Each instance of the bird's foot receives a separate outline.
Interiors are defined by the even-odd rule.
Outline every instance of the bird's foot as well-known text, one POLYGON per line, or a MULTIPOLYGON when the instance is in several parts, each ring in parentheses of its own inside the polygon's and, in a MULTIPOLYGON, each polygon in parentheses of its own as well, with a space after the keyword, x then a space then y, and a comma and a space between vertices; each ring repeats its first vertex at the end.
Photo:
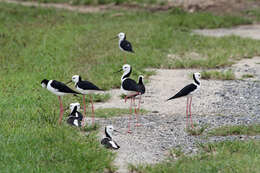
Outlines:
POLYGON ((127 133, 131 134, 133 132, 130 130, 128 130, 127 133))
POLYGON ((142 125, 138 123, 137 122, 135 126, 138 127, 142 126, 142 125))

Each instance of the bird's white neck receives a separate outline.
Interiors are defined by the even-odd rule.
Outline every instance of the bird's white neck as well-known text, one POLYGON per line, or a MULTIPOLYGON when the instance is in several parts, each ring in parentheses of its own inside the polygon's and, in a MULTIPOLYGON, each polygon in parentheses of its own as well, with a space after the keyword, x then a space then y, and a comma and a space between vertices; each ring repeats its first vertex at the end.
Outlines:
POLYGON ((127 69, 123 74, 121 78, 121 82, 125 80, 126 78, 130 76, 131 72, 131 69, 127 69))
POLYGON ((111 139, 112 139, 112 133, 110 132, 106 129, 105 134, 107 135, 105 136, 111 139))

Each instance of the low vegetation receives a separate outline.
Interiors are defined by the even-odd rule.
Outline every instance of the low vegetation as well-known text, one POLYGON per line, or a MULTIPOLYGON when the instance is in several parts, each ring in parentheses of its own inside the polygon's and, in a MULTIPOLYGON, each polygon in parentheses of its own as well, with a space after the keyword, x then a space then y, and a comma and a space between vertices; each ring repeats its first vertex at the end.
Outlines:
POLYGON ((174 156, 174 158, 169 158, 169 161, 167 161, 153 165, 140 165, 136 167, 132 165, 130 168, 133 173, 170 173, 188 173, 195 172, 205 173, 212 172, 228 172, 247 173, 258 172, 260 169, 260 142, 252 141, 243 142, 239 141, 232 142, 227 141, 211 144, 200 144, 200 153, 196 155, 192 156, 188 156, 182 155, 176 161, 174 156))
POLYGON ((254 75, 250 74, 244 74, 243 73, 242 78, 254 78, 254 75))
POLYGON ((235 78, 235 74, 231 71, 233 70, 220 71, 211 70, 207 71, 202 71, 201 73, 202 79, 208 79, 223 80, 234 80, 235 78))
POLYGON ((260 124, 255 124, 253 125, 245 125, 227 126, 223 126, 212 130, 207 133, 211 136, 221 136, 238 135, 259 135, 260 133, 260 124))
POLYGON ((194 136, 198 136, 202 134, 207 128, 209 126, 205 125, 200 127, 198 126, 194 126, 194 128, 190 128, 192 127, 186 129, 187 133, 190 135, 194 136))

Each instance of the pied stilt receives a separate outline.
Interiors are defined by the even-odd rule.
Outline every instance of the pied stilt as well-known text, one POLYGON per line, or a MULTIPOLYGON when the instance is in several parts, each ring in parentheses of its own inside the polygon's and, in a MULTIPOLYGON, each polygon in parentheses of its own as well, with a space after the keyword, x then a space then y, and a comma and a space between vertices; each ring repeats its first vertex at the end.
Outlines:
POLYGON ((83 94, 84 113, 85 117, 86 115, 86 109, 85 96, 86 94, 90 94, 90 99, 92 106, 92 124, 94 124, 94 107, 92 97, 92 93, 96 92, 97 91, 103 91, 97 87, 97 86, 90 82, 85 80, 84 82, 79 75, 74 75, 73 77, 72 75, 72 80, 67 83, 74 82, 75 84, 75 86, 78 91, 82 94, 83 94))
POLYGON ((114 149, 116 150, 120 148, 120 147, 116 142, 112 140, 112 134, 113 132, 117 132, 118 131, 114 130, 113 126, 109 125, 110 126, 106 126, 105 129, 105 139, 104 137, 101 141, 101 144, 105 146, 105 147, 110 149, 114 149))
POLYGON ((194 82, 186 86, 182 89, 176 94, 172 97, 167 100, 167 101, 170 100, 185 96, 187 97, 186 111, 186 115, 187 119, 186 120, 187 122, 186 127, 188 123, 188 109, 189 107, 190 119, 192 127, 193 128, 192 120, 191 115, 191 107, 192 99, 192 95, 197 92, 200 88, 200 81, 199 79, 201 78, 201 74, 199 73, 194 73, 193 76, 194 82))
MULTIPOLYGON (((130 112, 128 126, 128 133, 131 133, 130 127, 130 123, 132 111, 132 104, 133 98, 141 94, 142 91, 141 86, 143 84, 138 85, 133 79, 129 78, 131 74, 132 70, 132 67, 128 64, 124 64, 126 65, 123 65, 122 69, 117 72, 123 71, 125 71, 124 72, 121 78, 121 89, 126 96, 125 97, 125 103, 129 97, 131 99, 130 106, 130 112)), ((137 124, 135 125, 139 126, 137 117, 136 116, 137 122, 137 124)))
POLYGON ((47 90, 48 90, 54 94, 57 95, 60 103, 60 111, 59 124, 61 123, 64 110, 63 111, 63 107, 61 97, 62 96, 69 94, 81 94, 73 90, 67 86, 63 83, 55 80, 49 80, 45 79, 41 81, 41 84, 43 88, 47 88, 47 90))
POLYGON ((81 123, 83 119, 83 115, 79 112, 80 110, 80 104, 78 103, 71 103, 70 106, 71 113, 69 115, 67 121, 67 123, 74 126, 81 127, 82 125, 81 123))
MULTIPOLYGON (((135 53, 134 52, 132 48, 132 46, 130 42, 126 40, 126 34, 122 32, 121 32, 113 39, 118 38, 119 38, 119 46, 120 50, 124 51, 125 52, 135 53)), ((125 61, 126 64, 126 58, 124 59, 125 61)))

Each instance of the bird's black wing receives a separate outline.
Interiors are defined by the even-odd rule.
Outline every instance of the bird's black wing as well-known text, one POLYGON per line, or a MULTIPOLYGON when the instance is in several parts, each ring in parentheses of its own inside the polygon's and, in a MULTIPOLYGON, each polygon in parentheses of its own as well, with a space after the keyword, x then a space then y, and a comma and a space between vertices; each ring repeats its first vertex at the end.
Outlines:
POLYGON ((139 84, 135 83, 137 82, 131 79, 128 78, 124 80, 122 84, 123 89, 129 91, 133 91, 140 92, 138 85, 139 84))
POLYGON ((81 81, 77 83, 78 87, 81 88, 85 90, 102 90, 100 89, 95 85, 92 83, 88 81, 81 81))
POLYGON ((114 141, 113 141, 109 138, 106 137, 101 140, 101 144, 105 146, 107 148, 114 149, 118 149, 121 147, 114 141), (115 146, 113 146, 114 143, 115 146))
POLYGON ((133 51, 131 43, 126 40, 124 40, 120 43, 120 47, 126 51, 128 51, 134 53, 134 51, 133 51))
POLYGON ((142 94, 146 93, 145 92, 145 87, 142 81, 142 78, 140 78, 138 84, 139 90, 141 93, 142 94))
POLYGON ((58 89, 59 92, 69 93, 76 94, 81 94, 73 90, 67 86, 63 83, 55 80, 53 80, 50 85, 51 85, 53 88, 58 89))
POLYGON ((177 98, 188 95, 189 94, 194 91, 197 87, 196 85, 192 83, 193 84, 190 84, 186 86, 182 89, 175 95, 172 97, 167 100, 169 100, 177 98))

